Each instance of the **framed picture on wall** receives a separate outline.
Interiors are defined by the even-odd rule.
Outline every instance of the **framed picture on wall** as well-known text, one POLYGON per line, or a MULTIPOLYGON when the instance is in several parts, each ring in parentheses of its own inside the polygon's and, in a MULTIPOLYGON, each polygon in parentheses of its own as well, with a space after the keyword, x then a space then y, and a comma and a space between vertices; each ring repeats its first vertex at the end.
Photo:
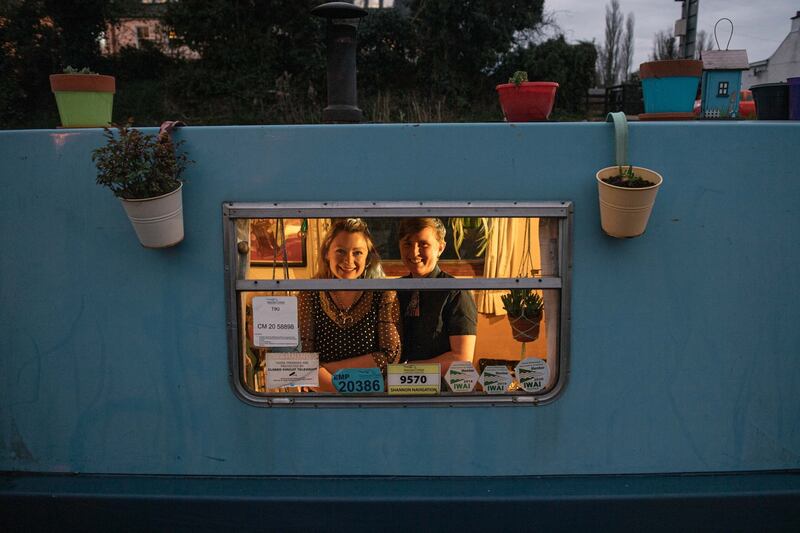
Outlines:
POLYGON ((306 235, 303 229, 303 219, 298 218, 294 219, 283 219, 285 242, 286 257, 284 258, 283 238, 279 238, 276 219, 252 219, 250 226, 250 236, 251 266, 282 266, 285 260, 289 267, 303 267, 307 265, 306 244, 306 235))

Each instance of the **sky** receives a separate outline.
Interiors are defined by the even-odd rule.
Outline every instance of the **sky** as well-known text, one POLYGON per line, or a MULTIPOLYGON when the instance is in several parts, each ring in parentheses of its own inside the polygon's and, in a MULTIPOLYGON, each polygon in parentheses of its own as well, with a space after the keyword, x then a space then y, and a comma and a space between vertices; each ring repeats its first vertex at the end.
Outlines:
MULTIPOLYGON (((790 31, 792 18, 800 9, 800 0, 699 0, 698 30, 704 30, 713 37, 714 23, 725 16, 733 21, 734 31, 729 49, 747 49, 749 62, 753 62, 769 58, 790 31)), ((620 9, 623 14, 633 13, 635 21, 635 34, 633 70, 638 70, 638 65, 650 59, 653 47, 653 38, 656 32, 674 28, 675 21, 681 17, 681 2, 673 0, 619 0, 620 9)), ((593 40, 600 45, 604 43, 605 9, 610 0, 545 0, 545 10, 552 13, 568 41, 593 40)), ((717 33, 721 47, 725 49, 730 31, 730 25, 724 21, 719 24, 717 33)))

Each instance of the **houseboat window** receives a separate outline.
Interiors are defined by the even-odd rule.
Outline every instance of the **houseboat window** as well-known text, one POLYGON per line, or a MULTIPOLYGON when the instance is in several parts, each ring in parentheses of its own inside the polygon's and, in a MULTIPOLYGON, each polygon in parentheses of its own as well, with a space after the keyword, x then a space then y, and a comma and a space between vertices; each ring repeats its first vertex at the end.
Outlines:
POLYGON ((317 405, 354 403, 363 405, 438 404, 452 405, 545 403, 557 395, 564 383, 568 351, 571 203, 490 204, 286 204, 229 203, 224 205, 225 245, 229 355, 235 391, 248 403, 268 405, 317 405))

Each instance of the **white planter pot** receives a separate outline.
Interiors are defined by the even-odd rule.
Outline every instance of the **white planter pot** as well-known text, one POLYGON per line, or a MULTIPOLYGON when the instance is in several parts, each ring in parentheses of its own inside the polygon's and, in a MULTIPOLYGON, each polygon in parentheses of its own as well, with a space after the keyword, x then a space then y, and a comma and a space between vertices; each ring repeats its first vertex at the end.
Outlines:
POLYGON ((120 200, 134 228, 140 242, 144 247, 153 248, 164 248, 174 246, 183 240, 184 236, 182 205, 182 184, 176 190, 161 196, 152 198, 131 200, 125 199, 120 200))

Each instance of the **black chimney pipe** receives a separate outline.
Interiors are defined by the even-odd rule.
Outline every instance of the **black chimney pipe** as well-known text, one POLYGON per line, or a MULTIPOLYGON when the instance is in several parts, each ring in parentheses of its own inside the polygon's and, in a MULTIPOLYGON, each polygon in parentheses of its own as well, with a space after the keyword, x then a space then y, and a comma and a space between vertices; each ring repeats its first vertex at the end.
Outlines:
POLYGON ((361 110, 357 105, 356 65, 356 35, 359 19, 367 15, 367 10, 346 2, 330 2, 314 7, 310 13, 328 20, 326 41, 327 47, 327 106, 323 112, 323 122, 328 123, 362 123, 363 115, 361 110))

